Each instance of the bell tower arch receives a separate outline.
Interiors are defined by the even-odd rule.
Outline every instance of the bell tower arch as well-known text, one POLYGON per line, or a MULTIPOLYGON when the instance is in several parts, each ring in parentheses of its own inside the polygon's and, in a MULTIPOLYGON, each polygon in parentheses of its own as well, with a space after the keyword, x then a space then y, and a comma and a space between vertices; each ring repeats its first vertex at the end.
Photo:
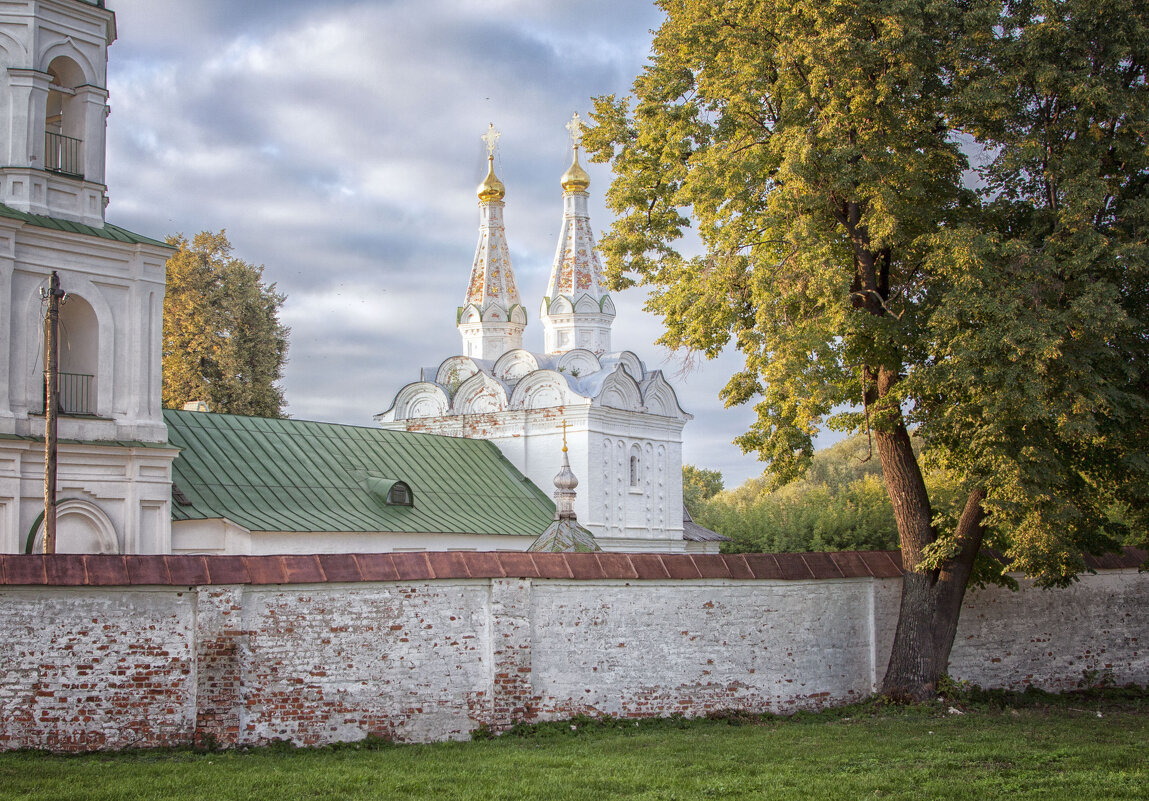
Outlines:
POLYGON ((7 34, 0 38, 0 131, 6 140, 0 172, 0 202, 15 210, 102 227, 106 202, 105 172, 106 120, 108 113, 106 81, 107 48, 116 37, 115 15, 104 7, 104 0, 40 0, 25 4, 5 4, 0 10, 0 28, 7 34))

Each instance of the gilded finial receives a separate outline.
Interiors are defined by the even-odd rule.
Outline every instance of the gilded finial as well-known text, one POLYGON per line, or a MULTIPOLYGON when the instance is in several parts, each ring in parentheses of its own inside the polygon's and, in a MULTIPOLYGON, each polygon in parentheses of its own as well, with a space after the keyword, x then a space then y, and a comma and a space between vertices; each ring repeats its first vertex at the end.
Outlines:
POLYGON ((573 153, 572 163, 563 175, 560 182, 565 192, 575 192, 584 191, 589 187, 590 177, 578 162, 578 151, 581 144, 582 134, 582 126, 577 110, 565 127, 569 131, 573 153))
POLYGON ((481 201, 501 201, 505 195, 505 187, 495 174, 493 165, 497 142, 501 134, 491 123, 486 134, 481 137, 487 146, 488 154, 488 173, 486 177, 478 187, 478 196, 481 201))
POLYGON ((567 452, 567 421, 564 419, 562 423, 563 433, 563 445, 562 450, 564 453, 567 452))

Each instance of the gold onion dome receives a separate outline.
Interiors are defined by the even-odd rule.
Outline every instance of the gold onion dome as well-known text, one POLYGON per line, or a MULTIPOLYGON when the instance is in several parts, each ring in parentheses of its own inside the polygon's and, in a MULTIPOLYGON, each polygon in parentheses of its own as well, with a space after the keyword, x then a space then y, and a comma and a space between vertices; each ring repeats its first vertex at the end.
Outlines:
POLYGON ((589 187, 590 181, 590 176, 582 167, 579 163, 577 146, 574 151, 574 157, 571 165, 563 175, 561 179, 561 183, 563 190, 568 192, 577 191, 584 191, 589 187))
POLYGON ((478 187, 478 198, 482 201, 498 201, 503 199, 505 195, 505 187, 495 174, 493 164, 493 155, 488 157, 489 167, 488 174, 478 187))

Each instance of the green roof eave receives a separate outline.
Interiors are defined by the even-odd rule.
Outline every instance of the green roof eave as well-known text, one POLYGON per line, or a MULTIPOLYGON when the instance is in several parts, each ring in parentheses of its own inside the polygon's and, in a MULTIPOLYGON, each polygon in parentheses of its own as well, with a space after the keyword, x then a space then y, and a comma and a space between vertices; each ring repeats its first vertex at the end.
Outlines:
POLYGON ((108 222, 101 228, 89 225, 47 216, 18 211, 0 203, 0 217, 19 220, 31 225, 42 228, 97 237, 108 240, 131 244, 142 244, 160 247, 171 250, 176 250, 172 246, 162 241, 134 233, 108 222))

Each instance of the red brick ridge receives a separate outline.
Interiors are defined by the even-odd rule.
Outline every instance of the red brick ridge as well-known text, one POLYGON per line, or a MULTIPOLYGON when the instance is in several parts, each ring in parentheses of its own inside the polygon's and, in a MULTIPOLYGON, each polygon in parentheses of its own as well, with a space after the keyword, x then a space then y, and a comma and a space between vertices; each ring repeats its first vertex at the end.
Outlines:
MULTIPOLYGON (((221 555, 0 555, 0 585, 99 586, 163 585, 181 586, 248 584, 252 585, 430 580, 441 579, 529 578, 591 580, 683 580, 716 579, 800 580, 900 577, 902 569, 899 551, 863 551, 857 552, 714 555, 687 554, 625 553, 570 554, 479 552, 428 552, 243 556, 221 555)), ((1146 550, 1127 547, 1122 553, 1084 559, 1090 570, 1139 568, 1146 560, 1146 550)))

